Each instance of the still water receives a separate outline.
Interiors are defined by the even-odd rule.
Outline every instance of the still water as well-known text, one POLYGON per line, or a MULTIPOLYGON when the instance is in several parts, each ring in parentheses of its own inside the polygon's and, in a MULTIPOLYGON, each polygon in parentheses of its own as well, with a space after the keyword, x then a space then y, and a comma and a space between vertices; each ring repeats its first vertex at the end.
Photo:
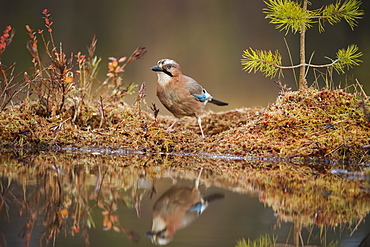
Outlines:
POLYGON ((23 153, 17 151, 0 155, 0 246, 152 246, 157 243, 166 243, 170 246, 236 246, 241 239, 254 240, 267 235, 278 244, 328 246, 357 246, 370 232, 370 194, 368 178, 357 176, 362 179, 349 179, 348 175, 332 174, 325 165, 313 164, 309 167, 295 164, 284 164, 280 162, 217 160, 178 156, 110 155, 78 153, 23 153))

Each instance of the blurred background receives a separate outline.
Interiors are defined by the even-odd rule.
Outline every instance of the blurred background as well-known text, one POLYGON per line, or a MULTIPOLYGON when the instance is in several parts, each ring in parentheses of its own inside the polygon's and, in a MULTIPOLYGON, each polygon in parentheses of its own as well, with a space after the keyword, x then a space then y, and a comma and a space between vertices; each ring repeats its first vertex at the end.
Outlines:
MULTIPOLYGON (((129 56, 138 46, 144 46, 149 50, 143 58, 128 65, 124 77, 127 86, 130 81, 139 84, 146 81, 147 89, 146 101, 150 105, 155 102, 162 115, 171 115, 163 107, 155 95, 157 75, 149 69, 161 58, 172 58, 181 65, 183 73, 194 78, 216 98, 230 103, 228 107, 207 106, 210 110, 221 111, 243 107, 264 106, 275 101, 279 91, 273 79, 264 77, 262 73, 250 74, 243 71, 240 61, 243 51, 248 48, 280 51, 285 65, 291 65, 284 41, 285 36, 292 53, 295 65, 299 63, 298 50, 299 36, 278 31, 265 17, 263 10, 266 6, 262 0, 235 0, 231 1, 219 0, 155 0, 39 0, 35 1, 23 0, 1 0, 0 17, 0 28, 2 32, 8 24, 17 30, 12 44, 0 57, 1 64, 8 66, 17 61, 16 72, 32 71, 31 57, 25 47, 28 37, 25 27, 28 23, 33 29, 46 29, 42 17, 42 9, 49 9, 53 23, 53 33, 56 44, 63 43, 63 48, 66 54, 81 52, 86 55, 92 35, 96 34, 98 41, 96 55, 102 58, 99 74, 100 81, 104 81, 107 70, 108 57, 129 56)), ((366 12, 353 31, 345 21, 333 26, 326 24, 326 32, 320 34, 316 25, 307 32, 306 53, 307 58, 314 52, 312 63, 323 64, 329 61, 325 56, 334 58, 338 49, 346 48, 349 44, 357 44, 363 53, 361 65, 348 71, 346 75, 335 75, 335 85, 344 87, 358 79, 368 93, 370 89, 370 21, 370 2, 364 0, 360 8, 366 12)), ((291 70, 285 70, 281 81, 294 89, 297 88, 291 70)), ((327 3, 334 3, 334 0, 323 0, 321 1, 312 1, 311 9, 316 9, 327 3)), ((310 85, 314 76, 311 69, 308 79, 310 85)), ((130 105, 134 102, 134 97, 127 100, 130 105)), ((322 80, 320 87, 326 86, 322 80)))

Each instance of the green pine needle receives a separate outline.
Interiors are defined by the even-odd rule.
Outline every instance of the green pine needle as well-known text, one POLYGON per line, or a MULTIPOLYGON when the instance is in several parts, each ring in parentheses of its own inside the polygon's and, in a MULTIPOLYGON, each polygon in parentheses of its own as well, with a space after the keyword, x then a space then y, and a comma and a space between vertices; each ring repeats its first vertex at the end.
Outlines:
POLYGON ((282 64, 282 58, 279 52, 276 50, 274 54, 272 51, 256 50, 249 48, 244 51, 242 57, 241 62, 244 67, 243 69, 249 73, 253 71, 254 73, 258 71, 264 73, 266 77, 271 77, 271 78, 275 77, 280 70, 279 66, 283 65, 282 64))
POLYGON ((358 22, 357 20, 362 18, 361 16, 365 13, 361 10, 359 10, 361 2, 357 0, 347 0, 342 4, 339 0, 334 4, 330 4, 322 8, 319 14, 316 18, 320 19, 319 20, 319 31, 322 32, 324 31, 324 21, 327 21, 331 25, 338 23, 343 19, 348 23, 352 30, 356 27, 358 22))
POLYGON ((339 49, 336 55, 337 59, 337 62, 333 64, 333 68, 339 73, 345 73, 345 69, 349 69, 355 66, 358 66, 362 61, 358 58, 362 56, 362 52, 358 52, 358 48, 357 46, 352 44, 347 47, 347 49, 339 49))
POLYGON ((263 10, 267 18, 271 19, 270 23, 275 24, 277 29, 280 29, 281 31, 285 30, 287 34, 290 30, 294 33, 303 31, 302 29, 306 30, 313 26, 311 24, 318 22, 312 18, 317 14, 315 12, 308 10, 304 10, 299 3, 293 1, 287 0, 269 0, 264 3, 268 6, 263 10))

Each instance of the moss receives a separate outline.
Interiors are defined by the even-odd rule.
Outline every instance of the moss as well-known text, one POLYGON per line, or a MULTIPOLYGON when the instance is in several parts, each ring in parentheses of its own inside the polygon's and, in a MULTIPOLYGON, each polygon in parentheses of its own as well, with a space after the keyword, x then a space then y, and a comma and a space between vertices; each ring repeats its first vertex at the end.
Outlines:
POLYGON ((20 105, 9 107, 4 111, 0 112, 0 132, 2 145, 19 145, 19 140, 22 139, 22 145, 28 145, 36 147, 41 144, 52 147, 59 146, 70 146, 81 147, 88 146, 117 148, 157 153, 161 152, 170 153, 174 152, 227 154, 245 156, 249 155, 293 158, 295 157, 332 159, 336 160, 347 159, 368 159, 368 151, 365 147, 369 144, 370 136, 370 124, 361 105, 365 104, 369 108, 369 102, 361 100, 357 93, 348 93, 341 89, 322 89, 308 88, 307 90, 288 92, 278 97, 275 103, 264 109, 253 109, 245 108, 219 113, 206 113, 203 117, 203 124, 207 138, 202 139, 195 119, 185 118, 177 126, 175 132, 169 132, 165 129, 174 119, 170 117, 159 116, 155 118, 151 113, 141 110, 139 115, 138 110, 123 103, 108 102, 105 106, 106 111, 102 127, 98 126, 102 119, 96 107, 85 105, 74 123, 68 115, 68 111, 61 115, 46 118, 42 115, 37 115, 35 110, 36 102, 26 100, 20 105))
POLYGON ((363 101, 358 94, 347 93, 340 89, 324 89, 320 90, 313 88, 309 88, 306 90, 288 92, 277 99, 276 103, 272 104, 265 110, 261 112, 260 116, 252 121, 248 121, 244 126, 234 129, 225 135, 221 143, 229 149, 233 149, 241 146, 241 143, 227 141, 231 139, 239 140, 244 138, 244 151, 248 150, 252 153, 258 155, 273 155, 275 154, 290 157, 300 156, 305 157, 318 157, 338 160, 338 159, 362 157, 368 155, 368 151, 362 148, 368 144, 370 135, 370 124, 363 110, 360 105, 363 101))

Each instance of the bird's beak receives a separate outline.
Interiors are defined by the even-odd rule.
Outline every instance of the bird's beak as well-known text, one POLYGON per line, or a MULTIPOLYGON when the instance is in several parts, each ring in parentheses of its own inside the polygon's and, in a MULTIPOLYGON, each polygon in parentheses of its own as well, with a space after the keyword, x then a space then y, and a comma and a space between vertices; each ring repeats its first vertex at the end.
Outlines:
POLYGON ((150 239, 151 238, 155 235, 155 233, 151 231, 149 231, 146 233, 146 237, 150 239))
POLYGON ((163 72, 163 68, 160 68, 157 64, 155 67, 154 65, 151 69, 151 70, 156 71, 158 71, 163 72))

